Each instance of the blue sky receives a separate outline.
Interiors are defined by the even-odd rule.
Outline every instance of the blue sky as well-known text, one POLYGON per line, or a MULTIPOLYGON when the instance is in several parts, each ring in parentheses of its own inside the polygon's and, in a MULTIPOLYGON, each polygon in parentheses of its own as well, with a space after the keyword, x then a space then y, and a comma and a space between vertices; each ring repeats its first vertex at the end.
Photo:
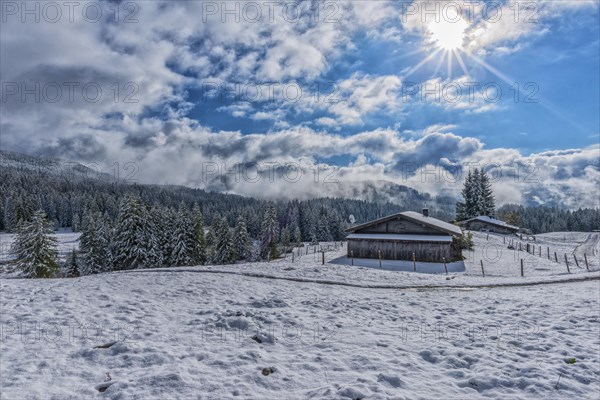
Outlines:
MULTIPOLYGON (((568 20, 558 17, 549 18, 545 24, 547 33, 538 37, 524 38, 519 44, 524 48, 507 54, 492 55, 486 58, 486 62, 512 79, 511 84, 463 55, 473 83, 500 85, 502 96, 498 101, 490 99, 484 103, 497 105, 498 109, 488 112, 474 113, 417 102, 401 112, 390 110, 375 110, 364 115, 359 123, 345 125, 340 133, 350 135, 366 130, 399 126, 401 130, 422 130, 433 124, 455 124, 464 134, 482 139, 490 147, 512 147, 528 152, 584 147, 598 143, 600 98, 599 65, 599 23, 592 9, 582 8, 569 11, 568 20), (515 84, 519 84, 519 100, 515 99, 515 84)), ((444 67, 436 73, 437 57, 410 76, 404 77, 402 72, 418 64, 432 51, 422 44, 427 39, 415 33, 403 41, 369 37, 363 32, 357 32, 354 36, 355 47, 342 54, 317 79, 285 81, 281 84, 300 82, 313 93, 315 84, 322 85, 322 93, 329 93, 336 90, 325 85, 352 77, 356 74, 375 76, 395 75, 412 83, 420 84, 432 78, 439 77, 443 80, 450 78, 444 67)), ((254 119, 247 117, 232 117, 222 106, 236 104, 232 99, 213 98, 208 101, 202 98, 203 91, 191 90, 189 100, 196 105, 188 115, 216 129, 238 130, 244 133, 253 133, 277 129, 275 121, 254 119)), ((312 126, 315 119, 330 115, 319 109, 288 116, 286 120, 293 125, 304 124, 312 126)), ((257 103, 253 104, 254 111, 271 112, 274 105, 257 103)), ((465 75, 455 58, 452 62, 454 79, 465 75)))
POLYGON ((41 10, 38 20, 22 14, 21 3, 3 4, 0 36, 2 95, 2 148, 110 166, 116 161, 138 163, 141 181, 179 184, 263 197, 310 197, 361 192, 365 185, 405 184, 433 194, 459 195, 460 181, 429 182, 418 173, 429 168, 466 170, 471 164, 494 163, 503 167, 505 179, 496 182, 499 202, 525 202, 596 206, 600 172, 599 131, 600 56, 599 1, 505 1, 474 3, 438 1, 305 1, 295 5, 283 2, 270 9, 262 3, 235 1, 226 3, 235 11, 227 13, 222 2, 187 1, 97 2, 103 14, 93 22, 77 8, 71 21, 65 9, 58 21, 51 21, 41 10), (262 184, 239 182, 217 189, 200 173, 207 162, 229 166, 254 162, 302 165, 307 181, 262 184), (335 170, 340 184, 324 185, 309 179, 311 169, 319 162, 325 170, 335 170), (523 165, 536 166, 536 182, 525 185, 512 178, 513 171, 523 165), (92 85, 101 89, 102 95, 92 101, 80 89, 92 85), (418 166, 409 176, 402 176, 405 163, 418 166), (57 100, 50 97, 55 84, 63 89, 57 100), (78 86, 70 98, 64 88, 70 83, 78 86), (251 20, 258 9, 262 18, 251 20), (263 95, 254 96, 258 87, 263 95))

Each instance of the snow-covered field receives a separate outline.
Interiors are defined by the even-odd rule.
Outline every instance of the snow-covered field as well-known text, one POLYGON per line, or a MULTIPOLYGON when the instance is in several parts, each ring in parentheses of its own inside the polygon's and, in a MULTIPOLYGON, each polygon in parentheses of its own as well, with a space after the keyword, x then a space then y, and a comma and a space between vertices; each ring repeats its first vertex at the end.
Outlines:
POLYGON ((107 274, 60 280, 0 280, 2 294, 1 393, 5 399, 181 399, 266 398, 270 399, 339 398, 433 398, 456 399, 499 398, 599 398, 600 352, 599 280, 538 286, 466 290, 432 289, 404 290, 354 288, 345 286, 259 278, 228 274, 198 273, 175 270, 107 274), (108 372, 114 384, 101 394, 94 387, 103 383, 108 372), (94 348, 115 341, 110 348, 94 348), (565 362, 570 358, 577 360, 573 365, 565 362))
MULTIPOLYGON (((433 398, 456 399, 499 398, 598 398, 600 391, 600 276, 597 234, 575 233, 539 235, 535 243, 543 246, 542 256, 507 250, 503 237, 475 233, 475 250, 467 253, 462 272, 444 273, 443 265, 417 265, 417 273, 412 272, 413 264, 380 263, 376 260, 354 260, 354 266, 345 265, 345 247, 326 253, 326 264, 321 266, 322 256, 311 247, 296 249, 294 257, 270 262, 139 270, 69 279, 36 280, 0 279, 0 313, 1 339, 0 392, 3 399, 183 399, 264 398, 268 399, 341 398, 433 398), (547 260, 546 247, 569 256, 588 254, 589 273, 582 262, 568 274, 564 263, 547 260), (524 259, 525 277, 520 276, 520 258, 524 259), (112 384, 101 394, 95 386, 112 384), (484 260, 485 277, 481 276, 480 260, 484 260)), ((73 234, 58 235, 63 248, 73 245, 73 234)))

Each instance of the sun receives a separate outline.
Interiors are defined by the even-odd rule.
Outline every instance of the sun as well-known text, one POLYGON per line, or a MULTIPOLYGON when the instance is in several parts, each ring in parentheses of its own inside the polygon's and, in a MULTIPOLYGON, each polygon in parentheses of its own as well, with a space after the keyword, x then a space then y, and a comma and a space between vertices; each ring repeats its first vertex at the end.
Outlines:
POLYGON ((459 20, 455 22, 452 22, 441 19, 442 20, 430 22, 427 26, 427 30, 432 44, 437 47, 444 50, 455 50, 462 49, 466 34, 465 34, 468 24, 463 20, 459 20))

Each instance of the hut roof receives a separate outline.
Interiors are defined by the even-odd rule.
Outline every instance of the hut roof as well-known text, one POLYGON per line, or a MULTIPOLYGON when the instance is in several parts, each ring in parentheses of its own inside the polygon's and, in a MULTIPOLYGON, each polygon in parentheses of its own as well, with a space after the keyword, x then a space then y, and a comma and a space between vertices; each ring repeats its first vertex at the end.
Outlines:
MULTIPOLYGON (((405 219, 413 222, 422 224, 445 233, 452 235, 461 235, 462 233, 461 229, 457 226, 438 219, 427 216, 424 216, 420 213, 409 211, 398 213, 365 223, 353 226, 346 229, 346 232, 354 232, 357 230, 389 221, 395 219, 405 219)), ((387 236, 389 234, 383 234, 387 236)))
POLYGON ((446 235, 430 235, 408 234, 387 234, 383 233, 379 234, 355 233, 351 233, 345 239, 354 239, 377 240, 407 241, 415 241, 438 242, 451 242, 453 237, 446 235))
POLYGON ((521 229, 520 228, 509 224, 501 220, 492 217, 486 216, 478 216, 473 218, 460 222, 461 225, 468 223, 466 222, 475 221, 479 221, 506 228, 517 230, 521 229))

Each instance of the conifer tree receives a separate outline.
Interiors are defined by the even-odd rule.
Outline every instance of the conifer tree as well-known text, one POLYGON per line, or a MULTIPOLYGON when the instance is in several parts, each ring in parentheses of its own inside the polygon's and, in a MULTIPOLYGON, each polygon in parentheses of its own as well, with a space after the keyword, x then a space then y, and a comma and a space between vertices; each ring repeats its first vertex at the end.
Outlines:
POLYGON ((461 193, 464 200, 464 202, 457 202, 456 207, 456 220, 461 221, 471 218, 474 208, 474 192, 473 175, 471 171, 469 170, 464 183, 463 188, 461 193))
POLYGON ((260 252, 262 258, 271 260, 275 258, 279 257, 276 244, 276 240, 278 231, 278 226, 276 209, 274 203, 270 202, 266 208, 262 225, 260 252))
POLYGON ((215 263, 215 255, 216 237, 217 235, 215 231, 216 227, 215 223, 219 224, 218 217, 214 217, 212 222, 213 222, 208 230, 206 237, 206 261, 209 263, 215 263))
POLYGON ((480 176, 480 183, 481 201, 481 215, 490 216, 495 216, 495 201, 489 177, 486 172, 482 170, 480 176))
POLYGON ((213 262, 216 264, 230 264, 235 262, 236 260, 235 248, 233 240, 227 220, 219 216, 217 216, 213 222, 214 238, 215 243, 214 245, 213 262))
POLYGON ((456 207, 456 219, 460 221, 479 216, 491 216, 495 215, 495 202, 489 177, 485 171, 475 168, 473 172, 469 171, 465 180, 462 193, 465 202, 457 202, 456 207))
POLYGON ((87 215, 84 219, 85 221, 84 228, 80 237, 80 252, 84 261, 84 265, 80 272, 85 275, 96 274, 102 272, 106 272, 112 269, 111 261, 110 242, 110 236, 108 223, 104 217, 98 212, 87 215))
POLYGON ((188 214, 183 205, 179 210, 175 224, 175 229, 173 237, 173 242, 171 258, 171 265, 178 266, 190 265, 194 264, 193 255, 193 233, 192 228, 188 214))
POLYGON ((165 251, 170 247, 165 244, 168 242, 170 236, 165 228, 169 226, 166 220, 163 209, 160 207, 154 207, 149 210, 149 229, 151 233, 149 236, 148 251, 148 262, 151 267, 159 267, 167 265, 167 258, 171 255, 165 251))
POLYGON ((198 205, 196 204, 193 209, 193 229, 193 247, 192 252, 193 256, 194 264, 201 265, 205 263, 207 259, 206 245, 205 230, 203 222, 202 214, 198 205))
POLYGON ((471 191, 472 193, 472 197, 471 201, 472 205, 469 211, 469 218, 479 216, 483 208, 482 206, 481 177, 480 172, 478 168, 474 168, 472 176, 472 181, 471 183, 472 187, 471 191))
POLYGON ((240 260, 249 260, 252 255, 252 244, 247 231, 245 223, 243 217, 240 217, 236 226, 234 237, 234 245, 236 254, 236 258, 240 260))
POLYGON ((149 240, 152 233, 149 229, 148 214, 146 209, 140 198, 135 196, 127 196, 121 203, 115 229, 114 251, 115 249, 114 262, 115 270, 122 270, 140 268, 144 268, 149 266, 149 240))
POLYGON ((294 242, 296 245, 300 245, 301 241, 302 243, 302 238, 300 228, 297 226, 296 226, 293 232, 294 242))
POLYGON ((44 211, 39 210, 34 212, 31 221, 25 221, 19 226, 17 236, 12 248, 12 252, 16 257, 16 261, 17 267, 23 271, 24 275, 29 278, 50 278, 55 276, 59 272, 60 268, 58 261, 57 243, 56 239, 52 236, 53 231, 44 211))
POLYGON ((175 233, 177 218, 177 212, 171 208, 161 208, 160 211, 162 224, 161 225, 160 236, 159 241, 162 252, 163 262, 165 266, 172 266, 173 243, 174 244, 173 238, 175 233))
POLYGON ((77 252, 73 249, 70 254, 67 267, 67 276, 70 277, 79 277, 80 275, 80 270, 78 260, 78 256, 77 252))
POLYGON ((286 247, 289 247, 291 242, 291 239, 290 230, 288 226, 285 226, 282 231, 281 234, 281 238, 280 240, 282 245, 286 247))

